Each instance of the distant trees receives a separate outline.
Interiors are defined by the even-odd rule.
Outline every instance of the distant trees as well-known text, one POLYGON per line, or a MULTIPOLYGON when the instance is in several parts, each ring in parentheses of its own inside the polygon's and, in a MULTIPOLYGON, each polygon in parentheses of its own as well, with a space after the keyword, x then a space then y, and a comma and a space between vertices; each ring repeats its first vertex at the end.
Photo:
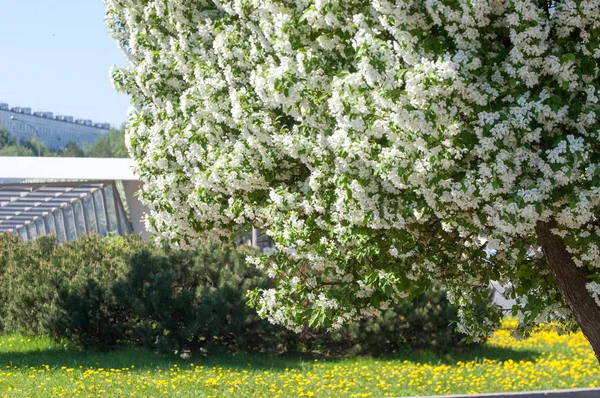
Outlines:
POLYGON ((11 143, 10 135, 6 129, 0 126, 0 150, 11 143))
POLYGON ((0 126, 0 156, 37 156, 41 152, 39 144, 40 144, 45 148, 44 144, 38 142, 34 139, 25 142, 18 142, 15 138, 11 137, 9 132, 4 127, 0 126))
POLYGON ((66 147, 65 147, 60 151, 59 156, 64 157, 84 157, 85 155, 83 149, 79 147, 77 143, 72 141, 68 143, 66 147))
POLYGON ((114 158, 124 158, 129 157, 124 138, 124 125, 120 129, 111 129, 108 135, 100 136, 94 145, 84 145, 83 152, 85 157, 114 158))
POLYGON ((0 156, 28 156, 59 157, 89 157, 112 158, 119 158, 128 157, 128 153, 124 140, 124 126, 118 129, 113 129, 106 135, 100 137, 94 145, 86 145, 82 148, 75 142, 71 141, 63 148, 59 150, 48 149, 45 144, 34 137, 28 140, 16 141, 4 127, 0 126, 0 156))

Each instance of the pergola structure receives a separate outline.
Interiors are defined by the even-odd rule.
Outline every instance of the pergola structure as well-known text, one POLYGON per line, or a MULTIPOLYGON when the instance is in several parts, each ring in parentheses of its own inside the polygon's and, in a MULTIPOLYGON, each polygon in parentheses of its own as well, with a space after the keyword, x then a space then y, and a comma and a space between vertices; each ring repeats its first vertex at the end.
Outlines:
MULTIPOLYGON (((47 234, 56 234, 60 241, 70 241, 84 234, 94 232, 102 235, 136 233, 147 239, 151 234, 146 230, 143 218, 148 209, 137 199, 136 192, 141 188, 141 184, 133 172, 133 163, 132 159, 86 158, 4 157, 0 157, 0 233, 7 232, 17 234, 26 240, 47 234)), ((270 246, 271 240, 255 228, 237 237, 238 243, 246 243, 262 248, 270 246)))
POLYGON ((28 184, 6 184, 0 185, 0 232, 8 232, 17 233, 26 240, 47 234, 56 234, 59 241, 70 241, 88 233, 94 232, 102 235, 131 233, 133 229, 125 211, 114 181, 96 181, 92 182, 60 182, 28 184))
POLYGON ((136 233, 141 235, 146 239, 149 235, 142 220, 146 209, 134 194, 142 187, 132 171, 133 162, 129 159, 66 158, 0 157, 0 186, 0 233, 5 232, 17 234, 26 240, 47 234, 56 234, 60 241, 70 241, 84 234, 94 232, 102 235, 136 233), (126 210, 125 203, 129 211, 129 218, 126 210))

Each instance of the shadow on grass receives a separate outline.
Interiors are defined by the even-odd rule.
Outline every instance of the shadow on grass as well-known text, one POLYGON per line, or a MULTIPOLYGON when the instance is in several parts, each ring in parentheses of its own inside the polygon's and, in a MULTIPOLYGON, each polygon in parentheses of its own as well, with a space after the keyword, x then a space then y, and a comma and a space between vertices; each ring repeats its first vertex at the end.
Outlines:
POLYGON ((275 370, 302 368, 310 365, 316 359, 330 363, 336 363, 363 360, 408 361, 416 363, 435 365, 441 364, 452 365, 460 361, 467 362, 487 359, 501 361, 532 361, 541 354, 535 351, 514 350, 500 347, 483 345, 468 348, 461 352, 456 351, 451 353, 442 354, 429 351, 415 351, 406 353, 373 357, 325 358, 317 355, 303 354, 266 355, 262 354, 236 354, 214 351, 205 356, 201 355, 194 355, 189 359, 183 359, 174 354, 169 355, 155 353, 149 350, 132 348, 123 348, 107 352, 56 347, 25 352, 0 352, 0 368, 13 367, 23 368, 47 366, 54 368, 103 368, 108 369, 133 368, 139 370, 167 370, 176 364, 181 368, 190 367, 191 363, 208 367, 221 367, 226 369, 275 370))
POLYGON ((192 364, 208 367, 239 368, 262 370, 292 368, 300 366, 303 361, 296 358, 255 354, 222 354, 194 355, 188 359, 183 359, 175 354, 159 354, 149 350, 133 348, 122 348, 107 352, 103 351, 52 348, 37 351, 21 352, 8 352, 0 353, 0 369, 8 366, 21 368, 38 367, 47 365, 53 368, 59 368, 64 366, 68 368, 98 368, 113 369, 132 368, 142 370, 170 369, 175 364, 182 368, 188 367, 192 364))
POLYGON ((504 362, 510 360, 517 362, 522 361, 533 361, 541 355, 541 352, 530 350, 514 350, 509 348, 486 345, 480 345, 478 346, 473 346, 458 350, 446 353, 441 353, 425 350, 408 353, 401 355, 386 355, 378 356, 377 359, 384 360, 406 360, 434 365, 439 364, 451 365, 460 361, 464 362, 479 361, 486 359, 504 362))

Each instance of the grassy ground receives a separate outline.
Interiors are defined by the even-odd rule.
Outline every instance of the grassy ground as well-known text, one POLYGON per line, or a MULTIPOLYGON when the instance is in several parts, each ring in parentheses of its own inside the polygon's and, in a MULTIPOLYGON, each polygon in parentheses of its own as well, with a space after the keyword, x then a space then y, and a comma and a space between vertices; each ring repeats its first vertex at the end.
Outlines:
POLYGON ((148 351, 129 349, 107 353, 83 352, 51 342, 44 338, 30 338, 14 335, 0 337, 0 396, 27 396, 37 397, 60 396, 215 396, 271 397, 322 396, 351 397, 416 395, 511 391, 600 386, 600 368, 589 345, 581 334, 559 336, 551 327, 541 330, 530 339, 517 341, 511 337, 509 323, 485 345, 476 349, 440 357, 427 352, 415 353, 405 357, 387 358, 358 358, 338 360, 323 360, 247 355, 211 355, 184 360, 176 356, 161 356, 148 351))

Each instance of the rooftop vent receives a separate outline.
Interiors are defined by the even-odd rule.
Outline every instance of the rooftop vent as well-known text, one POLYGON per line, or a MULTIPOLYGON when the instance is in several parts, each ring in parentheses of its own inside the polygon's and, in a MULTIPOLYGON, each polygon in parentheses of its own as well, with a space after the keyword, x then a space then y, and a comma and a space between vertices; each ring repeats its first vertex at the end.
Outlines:
POLYGON ((73 122, 73 117, 71 116, 64 116, 64 121, 69 122, 73 123, 71 122, 73 122))
POLYGON ((51 119, 53 118, 53 112, 43 112, 42 115, 43 117, 51 119))
POLYGON ((110 124, 108 123, 94 123, 93 126, 97 128, 109 130, 110 128, 110 124))

